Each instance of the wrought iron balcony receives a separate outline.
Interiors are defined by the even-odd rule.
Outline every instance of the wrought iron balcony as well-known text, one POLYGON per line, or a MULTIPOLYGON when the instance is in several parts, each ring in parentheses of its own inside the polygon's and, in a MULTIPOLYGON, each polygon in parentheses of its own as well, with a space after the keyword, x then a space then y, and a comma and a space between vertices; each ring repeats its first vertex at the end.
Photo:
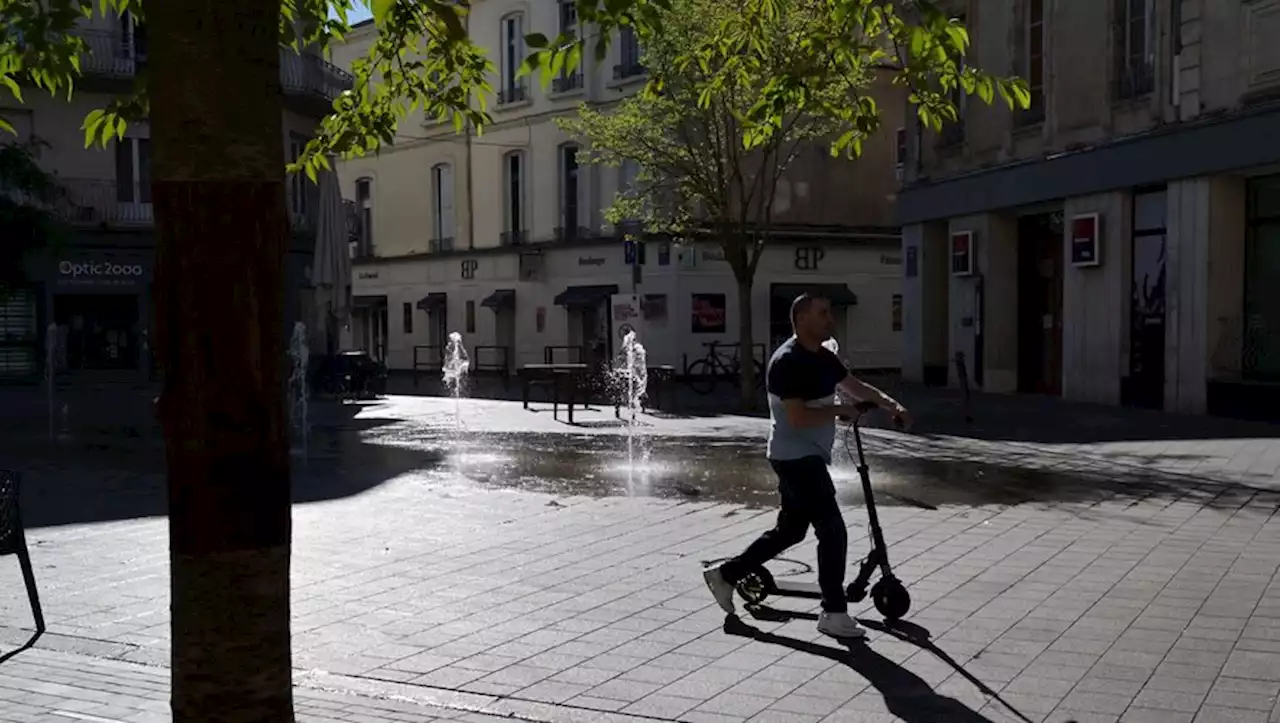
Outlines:
POLYGON ((95 76, 124 79, 132 78, 140 67, 146 63, 146 42, 137 43, 137 36, 127 34, 119 31, 92 29, 83 29, 76 32, 85 42, 90 53, 80 58, 82 73, 87 76, 95 76))
POLYGON ((149 227, 153 224, 150 183, 126 184, 122 185, 113 180, 58 178, 58 182, 64 190, 63 196, 51 209, 57 217, 70 224, 78 226, 96 226, 103 225, 116 226, 149 227))
POLYGON ((498 94, 498 104, 502 105, 520 102, 527 100, 528 95, 526 87, 522 84, 517 84, 500 90, 498 94))
POLYGON ((330 63, 314 53, 299 53, 287 48, 280 48, 280 71, 282 91, 287 94, 296 94, 314 96, 330 102, 345 91, 350 90, 354 84, 353 76, 346 71, 330 63))
POLYGON ((638 61, 629 61, 613 65, 613 79, 621 80, 646 74, 646 70, 642 64, 638 61))
POLYGON ((454 239, 451 237, 445 237, 441 238, 432 238, 429 243, 429 250, 434 253, 454 251, 454 239))
POLYGON ((1154 66, 1149 62, 1140 62, 1135 65, 1121 69, 1113 83, 1113 97, 1118 100, 1135 99, 1149 94, 1154 91, 1155 83, 1154 66))
POLYGON ((573 72, 575 73, 554 78, 552 81, 552 91, 556 93, 562 93, 583 88, 584 84, 584 75, 580 72, 573 72))
POLYGON ((938 136, 937 145, 942 148, 949 148, 961 145, 965 139, 965 125, 963 120, 944 124, 938 136))
MULTIPOLYGON (((76 31, 88 47, 89 53, 81 58, 82 73, 86 76, 116 79, 131 79, 147 59, 145 32, 126 33, 120 30, 85 28, 76 31)), ((330 102, 340 94, 353 87, 354 79, 350 73, 328 62, 315 53, 304 52, 300 54, 289 48, 280 48, 280 79, 282 91, 287 94, 313 96, 330 102)))
POLYGON ((503 246, 517 246, 527 244, 527 230, 521 230, 519 231, 505 231, 501 233, 500 244, 503 246))
POLYGON ((582 240, 591 238, 595 235, 592 230, 586 227, 577 226, 575 227, 555 227, 554 232, 556 241, 565 241, 582 240))

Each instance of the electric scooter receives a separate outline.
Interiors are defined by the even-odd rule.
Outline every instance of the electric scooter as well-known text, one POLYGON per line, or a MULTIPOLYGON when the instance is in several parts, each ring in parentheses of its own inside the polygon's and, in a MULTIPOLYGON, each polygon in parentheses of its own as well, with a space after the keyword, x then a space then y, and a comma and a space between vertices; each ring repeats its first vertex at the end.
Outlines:
MULTIPOLYGON (((869 588, 875 608, 887 619, 893 621, 902 618, 909 611, 911 602, 907 589, 893 573, 887 555, 887 549, 879 522, 859 428, 860 416, 877 408, 874 403, 862 402, 854 406, 859 415, 848 422, 845 432, 846 452, 852 456, 848 443, 849 432, 852 433, 857 456, 856 467, 861 480, 871 534, 872 545, 869 554, 862 562, 857 576, 846 588, 846 597, 850 602, 858 603, 866 598, 871 577, 878 568, 880 575, 879 580, 869 588)), ((821 599, 821 591, 816 583, 777 581, 765 567, 761 566, 747 573, 737 584, 736 589, 749 608, 761 605, 769 596, 776 596, 821 599)))

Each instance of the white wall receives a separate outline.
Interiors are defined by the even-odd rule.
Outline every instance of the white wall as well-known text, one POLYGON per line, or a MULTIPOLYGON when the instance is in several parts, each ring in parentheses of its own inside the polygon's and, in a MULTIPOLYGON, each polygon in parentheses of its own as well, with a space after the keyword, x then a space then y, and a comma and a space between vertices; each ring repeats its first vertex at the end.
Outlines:
POLYGON ((1131 206, 1128 193, 1110 193, 1069 199, 1064 204, 1062 342, 1063 350, 1063 397, 1070 400, 1109 404, 1119 404, 1121 378, 1127 374, 1127 349, 1131 280, 1131 206), (1071 265, 1071 219, 1075 214, 1099 213, 1101 230, 1099 247, 1100 265, 1093 267, 1075 267, 1071 265))
MULTIPOLYGON (((569 286, 616 285, 621 293, 631 293, 631 271, 624 263, 624 250, 620 243, 545 250, 546 281, 520 281, 519 254, 506 251, 381 261, 356 267, 353 294, 387 296, 388 304, 387 362, 391 369, 411 369, 413 345, 430 345, 428 318, 415 304, 430 292, 448 293, 448 330, 462 332, 467 347, 499 345, 494 313, 479 304, 496 289, 516 290, 516 366, 543 361, 543 347, 578 343, 570 329, 571 312, 553 302, 569 286), (405 302, 414 305, 413 334, 403 334, 402 306, 405 302), (465 302, 476 302, 476 331, 468 333, 465 327, 465 302), (475 262, 475 279, 462 279, 462 263, 475 262), (541 334, 535 326, 538 308, 544 309, 546 324, 541 334)), ((752 292, 756 343, 769 343, 770 286, 775 283, 845 283, 858 296, 858 304, 847 310, 845 326, 836 333, 844 355, 858 368, 900 366, 902 332, 892 330, 892 297, 900 287, 899 247, 891 239, 888 244, 828 243, 822 271, 807 274, 793 270, 794 248, 783 246, 765 251, 752 292)), ((735 279, 724 262, 707 258, 707 248, 673 248, 668 266, 658 266, 658 243, 650 242, 638 294, 667 294, 668 316, 665 326, 646 325, 643 338, 652 365, 667 364, 682 368, 686 355, 692 360, 705 354, 704 341, 736 342, 739 314, 735 279), (727 304, 724 334, 694 334, 691 330, 691 302, 694 294, 723 293, 727 304), (693 268, 682 267, 679 255, 697 252, 700 260, 693 268)))

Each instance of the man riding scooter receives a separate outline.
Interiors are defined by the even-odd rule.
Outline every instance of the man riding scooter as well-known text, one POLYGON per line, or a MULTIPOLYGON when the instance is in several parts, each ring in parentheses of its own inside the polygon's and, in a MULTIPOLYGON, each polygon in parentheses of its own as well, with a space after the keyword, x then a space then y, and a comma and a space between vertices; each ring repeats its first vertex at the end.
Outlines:
POLYGON ((791 318, 794 335, 773 352, 765 375, 771 422, 766 455, 777 476, 781 503, 776 524, 738 556, 704 571, 705 582, 725 613, 734 613, 733 590, 744 575, 803 540, 809 526, 813 526, 818 542, 818 575, 823 607, 818 623, 819 632, 841 639, 864 637, 866 631, 848 614, 844 581, 846 569, 847 533, 828 468, 836 431, 835 420, 859 415, 853 404, 836 404, 836 391, 855 402, 871 402, 891 413, 898 428, 907 429, 912 421, 906 408, 882 391, 854 377, 836 355, 822 345, 831 338, 835 325, 829 300, 804 293, 791 304, 791 318))

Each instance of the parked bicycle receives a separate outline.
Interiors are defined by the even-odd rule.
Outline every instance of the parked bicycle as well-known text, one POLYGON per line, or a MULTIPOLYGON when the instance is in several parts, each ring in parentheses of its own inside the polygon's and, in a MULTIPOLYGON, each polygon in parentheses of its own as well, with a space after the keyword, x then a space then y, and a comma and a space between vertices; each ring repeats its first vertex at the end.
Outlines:
MULTIPOLYGON (((689 364, 686 370, 686 383, 697 394, 706 395, 712 392, 722 378, 734 382, 741 376, 740 345, 736 343, 726 343, 713 341, 702 344, 707 350, 704 357, 696 360, 689 364)), ((760 361, 753 358, 752 362, 755 373, 755 387, 760 388, 763 384, 763 369, 760 361)))

